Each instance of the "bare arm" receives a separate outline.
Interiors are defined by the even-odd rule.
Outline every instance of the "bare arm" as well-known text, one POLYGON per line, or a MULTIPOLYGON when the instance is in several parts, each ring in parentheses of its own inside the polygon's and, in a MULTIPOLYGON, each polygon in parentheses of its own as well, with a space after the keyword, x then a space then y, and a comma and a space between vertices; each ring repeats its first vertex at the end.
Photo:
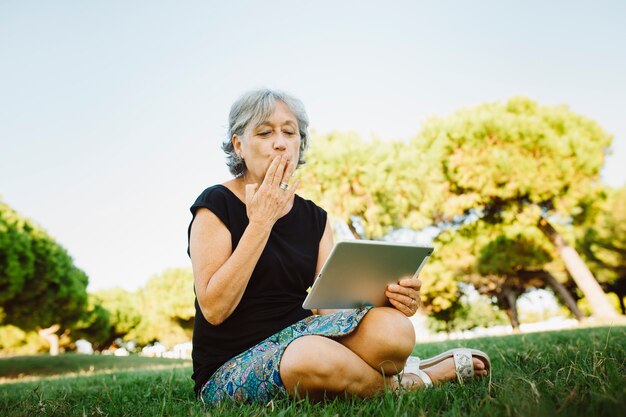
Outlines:
POLYGON ((254 184, 246 184, 246 208, 249 222, 235 250, 232 250, 230 233, 223 223, 208 209, 199 209, 192 224, 190 240, 190 252, 194 274, 196 295, 203 314, 209 323, 216 325, 220 324, 230 316, 240 302, 248 282, 266 244, 273 226, 293 197, 298 184, 297 182, 288 190, 279 189, 280 181, 288 181, 293 172, 286 158, 276 157, 270 166, 261 186, 254 184))
POLYGON ((239 303, 255 266, 269 237, 269 229, 255 225, 248 225, 236 249, 232 252, 230 233, 224 224, 208 209, 203 208, 198 210, 191 229, 190 252, 195 280, 195 287, 197 298, 203 314, 209 323, 217 325, 223 322, 234 310, 239 303))

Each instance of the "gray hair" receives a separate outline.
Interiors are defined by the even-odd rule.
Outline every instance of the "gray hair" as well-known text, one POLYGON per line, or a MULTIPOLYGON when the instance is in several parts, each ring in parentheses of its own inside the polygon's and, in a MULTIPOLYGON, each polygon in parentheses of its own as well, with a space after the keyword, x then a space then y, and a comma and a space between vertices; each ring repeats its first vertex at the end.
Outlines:
POLYGON ((245 161, 236 154, 232 141, 233 134, 243 138, 244 133, 249 126, 258 124, 268 119, 274 111, 276 106, 276 100, 284 103, 297 119, 300 138, 300 148, 298 166, 305 163, 303 155, 308 146, 308 129, 309 121, 303 103, 298 99, 286 93, 267 89, 262 89, 245 93, 232 105, 229 116, 229 127, 226 140, 222 143, 222 148, 226 155, 227 165, 231 173, 236 177, 243 175, 246 170, 245 161))

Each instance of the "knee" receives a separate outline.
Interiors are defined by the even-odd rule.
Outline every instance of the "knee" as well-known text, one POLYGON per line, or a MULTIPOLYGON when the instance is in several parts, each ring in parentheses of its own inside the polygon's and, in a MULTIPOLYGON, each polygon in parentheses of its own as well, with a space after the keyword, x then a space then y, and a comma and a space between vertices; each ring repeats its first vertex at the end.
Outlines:
POLYGON ((374 333, 374 343, 380 348, 388 352, 401 361, 405 360, 413 351, 415 344, 415 332, 414 327, 410 320, 402 313, 394 308, 380 307, 371 310, 367 315, 372 315, 372 320, 375 324, 376 330, 374 333))

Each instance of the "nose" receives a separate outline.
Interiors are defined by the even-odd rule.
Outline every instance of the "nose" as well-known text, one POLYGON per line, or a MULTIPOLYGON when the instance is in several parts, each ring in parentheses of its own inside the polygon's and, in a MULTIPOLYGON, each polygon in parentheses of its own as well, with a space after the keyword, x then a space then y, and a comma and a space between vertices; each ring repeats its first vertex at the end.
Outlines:
POLYGON ((274 145, 274 149, 277 150, 282 151, 286 150, 287 146, 286 145, 286 140, 287 140, 282 132, 281 132, 276 135, 275 134, 274 145))

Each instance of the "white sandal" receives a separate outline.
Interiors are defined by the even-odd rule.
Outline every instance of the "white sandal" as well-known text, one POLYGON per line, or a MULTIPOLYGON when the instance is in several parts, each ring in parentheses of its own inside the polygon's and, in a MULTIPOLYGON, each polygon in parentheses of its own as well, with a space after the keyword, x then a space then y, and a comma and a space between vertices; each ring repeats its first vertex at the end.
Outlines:
POLYGON ((417 375, 422 381, 425 387, 429 388, 433 386, 431 378, 421 369, 435 365, 451 357, 453 358, 456 372, 459 382, 463 382, 474 378, 474 370, 472 358, 474 356, 478 358, 484 362, 490 374, 491 366, 490 360, 487 354, 479 350, 463 348, 458 348, 449 350, 433 357, 423 360, 415 356, 411 356, 408 358, 402 373, 411 373, 417 375))
POLYGON ((484 362, 486 368, 490 373, 491 367, 490 359, 487 354, 479 350, 464 348, 458 348, 456 349, 452 349, 430 358, 420 361, 419 366, 423 368, 435 365, 451 357, 453 358, 457 375, 459 381, 465 381, 474 377, 474 370, 472 358, 473 356, 478 358, 484 362))
POLYGON ((422 381, 425 387, 425 388, 429 388, 433 386, 432 380, 427 373, 420 369, 421 361, 419 357, 414 356, 410 356, 407 361, 403 370, 402 374, 409 373, 417 375, 422 381))

